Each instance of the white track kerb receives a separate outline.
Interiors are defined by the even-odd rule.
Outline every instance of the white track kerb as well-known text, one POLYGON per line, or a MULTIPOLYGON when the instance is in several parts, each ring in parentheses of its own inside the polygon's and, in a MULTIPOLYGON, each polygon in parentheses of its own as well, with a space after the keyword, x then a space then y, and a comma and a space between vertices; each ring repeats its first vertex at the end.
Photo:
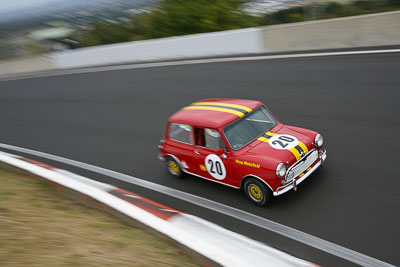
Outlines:
POLYGON ((315 266, 315 265, 287 254, 241 235, 230 231, 197 217, 177 211, 153 202, 133 193, 125 191, 110 185, 98 182, 82 176, 22 157, 0 151, 0 161, 27 171, 70 189, 77 191, 94 199, 129 217, 146 225, 173 239, 187 247, 208 258, 212 261, 224 266, 257 266, 264 265, 273 266, 315 266))

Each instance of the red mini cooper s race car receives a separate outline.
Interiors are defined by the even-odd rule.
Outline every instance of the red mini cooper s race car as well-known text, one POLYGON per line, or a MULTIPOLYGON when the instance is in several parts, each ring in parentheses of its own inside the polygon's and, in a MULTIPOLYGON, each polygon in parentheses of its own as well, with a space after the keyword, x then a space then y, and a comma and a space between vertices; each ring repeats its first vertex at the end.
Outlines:
POLYGON ((235 188, 241 188, 252 202, 260 206, 268 204, 272 196, 278 196, 292 189, 296 190, 298 184, 302 182, 326 160, 326 152, 323 148, 323 137, 317 132, 280 123, 264 104, 258 101, 231 99, 206 99, 192 104, 181 109, 169 118, 165 137, 161 141, 159 159, 166 162, 169 173, 175 177, 180 177, 186 173, 235 188))

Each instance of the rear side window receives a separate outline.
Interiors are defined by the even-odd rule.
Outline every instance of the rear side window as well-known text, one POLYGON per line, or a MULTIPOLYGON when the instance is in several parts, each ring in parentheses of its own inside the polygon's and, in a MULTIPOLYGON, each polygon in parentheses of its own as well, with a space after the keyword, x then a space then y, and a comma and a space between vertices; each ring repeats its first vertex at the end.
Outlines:
POLYGON ((169 138, 175 141, 181 142, 192 145, 193 144, 192 129, 190 125, 175 123, 171 123, 170 127, 169 138))

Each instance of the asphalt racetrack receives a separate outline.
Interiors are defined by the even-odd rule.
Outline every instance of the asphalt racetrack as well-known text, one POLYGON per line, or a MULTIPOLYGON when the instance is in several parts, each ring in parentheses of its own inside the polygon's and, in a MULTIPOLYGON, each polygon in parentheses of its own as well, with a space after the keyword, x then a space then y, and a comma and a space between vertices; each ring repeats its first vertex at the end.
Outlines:
MULTIPOLYGON (((400 158, 400 53, 356 55, 212 63, 97 72, 6 81, 0 81, 0 142, 45 152, 117 171, 219 202, 280 223, 394 265, 400 265, 399 245, 400 229, 400 177, 397 169, 400 158), (181 180, 170 178, 163 163, 157 160, 157 146, 164 133, 167 118, 178 109, 196 100, 213 97, 242 98, 259 100, 265 103, 282 123, 317 130, 324 136, 328 157, 326 165, 301 184, 297 192, 290 192, 274 199, 270 206, 263 208, 252 205, 242 192, 191 176, 181 180)), ((70 168, 87 176, 139 192, 157 201, 202 217, 302 258, 327 266, 341 266, 349 263, 259 228, 187 203, 146 190, 106 177, 81 170, 70 168)))

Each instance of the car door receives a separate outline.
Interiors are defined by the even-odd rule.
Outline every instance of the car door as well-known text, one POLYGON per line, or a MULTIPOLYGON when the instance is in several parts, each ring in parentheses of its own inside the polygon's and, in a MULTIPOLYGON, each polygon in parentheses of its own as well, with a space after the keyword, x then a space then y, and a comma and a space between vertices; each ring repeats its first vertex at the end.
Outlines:
POLYGON ((168 152, 168 155, 175 157, 181 165, 181 168, 185 171, 189 172, 193 172, 193 170, 197 165, 197 161, 194 156, 194 145, 193 130, 192 126, 186 124, 176 123, 170 123, 168 130, 168 135, 169 139, 167 143, 165 143, 165 148, 168 152))
POLYGON ((231 185, 236 184, 239 177, 237 177, 237 167, 233 165, 233 158, 230 152, 226 148, 225 144, 217 130, 213 129, 194 127, 195 138, 194 153, 197 164, 196 168, 194 169, 196 174, 202 177, 218 182, 231 185))

